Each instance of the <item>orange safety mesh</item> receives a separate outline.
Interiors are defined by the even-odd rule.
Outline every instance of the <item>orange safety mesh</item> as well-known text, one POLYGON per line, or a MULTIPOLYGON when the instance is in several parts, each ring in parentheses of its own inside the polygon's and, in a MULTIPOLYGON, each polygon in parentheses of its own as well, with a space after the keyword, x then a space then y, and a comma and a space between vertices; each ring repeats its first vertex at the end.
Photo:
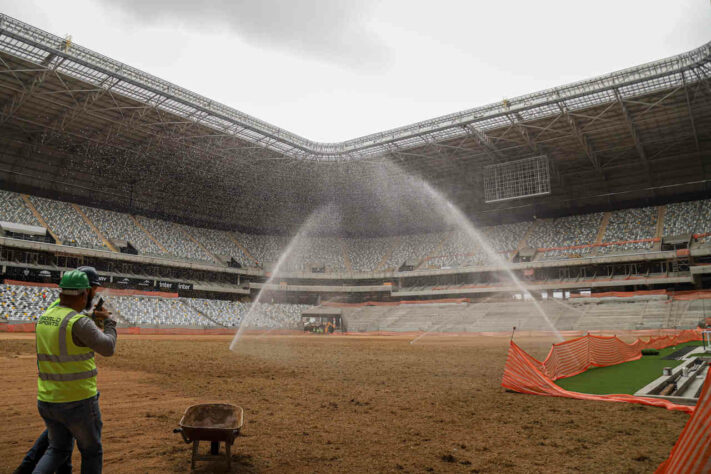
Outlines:
POLYGON ((707 375, 704 386, 695 410, 685 426, 670 454, 669 458, 658 467, 655 474, 675 474, 679 473, 694 474, 711 473, 711 378, 707 375))
POLYGON ((639 359, 642 349, 649 348, 657 349, 700 339, 700 332, 693 330, 685 330, 672 335, 650 338, 647 342, 640 339, 629 345, 616 337, 605 337, 588 335, 554 345, 545 360, 541 362, 529 355, 511 340, 502 382, 503 387, 517 392, 589 400, 597 400, 637 403, 692 413, 693 407, 678 405, 666 400, 633 396, 624 394, 596 395, 567 391, 555 384, 554 380, 579 374, 592 366, 603 367, 639 359))

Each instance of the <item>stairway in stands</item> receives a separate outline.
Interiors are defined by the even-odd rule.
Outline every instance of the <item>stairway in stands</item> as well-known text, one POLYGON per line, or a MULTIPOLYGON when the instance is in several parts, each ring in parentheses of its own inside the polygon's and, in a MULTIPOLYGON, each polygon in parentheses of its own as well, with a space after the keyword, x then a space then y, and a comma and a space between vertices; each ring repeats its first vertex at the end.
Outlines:
POLYGON ((107 248, 114 252, 118 252, 118 250, 103 234, 94 224, 88 216, 83 211, 77 204, 71 203, 72 206, 84 221, 100 239, 106 248, 107 248))
POLYGON ((215 320, 199 309, 194 303, 190 302, 190 298, 181 298, 180 301, 187 306, 193 310, 201 316, 212 323, 217 326, 224 327, 228 327, 223 324, 215 320))
POLYGON ((57 236, 33 204, 27 194, 22 194, 21 196, 25 204, 32 213, 37 220, 47 231, 50 234, 57 244, 61 245, 62 242, 57 236))

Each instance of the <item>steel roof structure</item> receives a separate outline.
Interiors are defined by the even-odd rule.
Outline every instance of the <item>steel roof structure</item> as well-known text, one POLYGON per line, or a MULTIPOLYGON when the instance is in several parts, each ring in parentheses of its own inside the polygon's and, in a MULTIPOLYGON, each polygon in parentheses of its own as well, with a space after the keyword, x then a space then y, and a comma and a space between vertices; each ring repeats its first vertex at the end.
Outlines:
POLYGON ((9 17, 0 14, 0 175, 6 188, 23 189, 115 207, 217 225, 265 230, 293 228, 323 203, 338 205, 346 232, 379 233, 378 220, 397 220, 397 231, 415 231, 438 225, 420 217, 421 209, 408 216, 397 210, 375 219, 385 202, 406 194, 410 181, 398 179, 404 174, 423 177, 472 217, 499 216, 504 208, 512 218, 671 198, 686 193, 706 193, 711 143, 711 42, 685 54, 586 80, 339 143, 316 143, 9 17), (549 156, 553 180, 551 196, 498 204, 484 204, 481 170, 484 166, 540 155, 549 156))

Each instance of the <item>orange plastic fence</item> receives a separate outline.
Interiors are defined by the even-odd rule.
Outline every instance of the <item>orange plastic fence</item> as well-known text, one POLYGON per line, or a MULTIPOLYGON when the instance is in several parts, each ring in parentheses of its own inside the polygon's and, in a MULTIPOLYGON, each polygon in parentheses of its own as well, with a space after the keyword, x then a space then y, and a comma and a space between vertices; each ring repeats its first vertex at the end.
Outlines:
POLYGON ((685 426, 670 454, 669 458, 658 467, 655 474, 675 474, 679 473, 698 474, 711 472, 711 423, 711 378, 707 375, 704 386, 695 410, 685 426))
POLYGON ((701 339, 700 332, 693 330, 687 330, 660 337, 652 337, 646 341, 638 338, 633 344, 627 344, 614 336, 608 337, 588 335, 554 345, 545 360, 541 362, 532 357, 511 341, 507 360, 502 380, 502 386, 508 389, 523 393, 581 399, 626 402, 657 406, 692 413, 693 407, 678 405, 665 400, 633 396, 624 394, 604 395, 596 395, 567 391, 555 384, 554 380, 579 374, 593 366, 602 367, 635 360, 641 358, 641 350, 647 348, 657 349, 701 339))

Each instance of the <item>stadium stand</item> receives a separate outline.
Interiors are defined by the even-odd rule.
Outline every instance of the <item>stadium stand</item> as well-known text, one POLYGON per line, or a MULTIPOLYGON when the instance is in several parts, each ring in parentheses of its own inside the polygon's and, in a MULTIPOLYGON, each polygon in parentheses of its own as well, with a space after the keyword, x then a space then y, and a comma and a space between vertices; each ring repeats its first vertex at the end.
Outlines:
POLYGON ((137 218, 140 224, 169 252, 175 257, 187 260, 209 262, 214 263, 213 259, 198 245, 189 238, 181 229, 180 225, 172 222, 139 216, 137 218))
POLYGON ((308 307, 307 305, 251 303, 193 298, 167 298, 136 296, 112 296, 107 299, 108 306, 116 309, 120 316, 131 324, 142 325, 177 326, 216 326, 237 327, 244 323, 251 328, 299 328, 301 312, 308 307))
POLYGON ((308 305, 252 303, 245 317, 243 323, 247 328, 270 329, 278 328, 295 329, 300 328, 301 312, 310 307, 308 305), (253 310, 250 314, 249 310, 253 310))
POLYGON ((440 251, 426 262, 426 266, 430 267, 443 268, 478 265, 484 263, 484 258, 482 253, 474 241, 462 231, 451 231, 446 239, 440 251))
POLYGON ((346 270, 345 263, 343 257, 341 244, 339 238, 312 237, 302 239, 294 243, 294 247, 291 251, 291 255, 288 259, 286 268, 291 271, 310 271, 310 266, 325 266, 326 271, 331 272, 341 272, 346 270))
POLYGON ((612 213, 605 234, 603 238, 603 242, 626 242, 621 244, 605 246, 599 249, 599 254, 609 254, 623 252, 633 250, 644 250, 652 248, 652 242, 633 242, 637 240, 654 238, 655 234, 658 212, 656 207, 646 207, 621 210, 612 213))
POLYGON ((495 251, 502 253, 510 253, 516 250, 520 241, 532 223, 528 221, 508 224, 484 227, 482 233, 484 237, 495 251))
POLYGON ((40 224, 36 218, 24 203, 19 194, 0 190, 0 221, 3 221, 34 226, 39 226, 40 224))
POLYGON ((347 251, 353 270, 357 272, 369 272, 374 271, 385 257, 386 253, 392 245, 391 238, 351 238, 346 240, 347 251))
MULTIPOLYGON (((341 309, 349 331, 355 332, 378 331, 488 332, 510 331, 513 326, 522 331, 549 331, 550 327, 538 314, 531 303, 523 302, 498 302, 429 304, 393 306, 367 306, 341 309)), ((623 301, 613 298, 594 301, 544 301, 540 304, 557 330, 562 331, 661 329, 671 327, 684 328, 693 328, 705 317, 703 301, 671 301, 664 297, 658 298, 627 299, 623 301)))
POLYGON ((4 284, 0 286, 2 290, 0 294, 0 314, 2 320, 29 321, 36 321, 50 303, 59 297, 59 290, 52 288, 12 285, 4 284))
POLYGON ((105 246, 96 234, 69 203, 51 200, 34 196, 30 196, 31 202, 46 222, 57 237, 66 245, 89 248, 105 248, 105 246))
POLYGON ((184 230, 191 235, 204 246, 207 250, 211 252, 219 258, 224 257, 233 258, 244 267, 249 267, 254 266, 254 263, 230 237, 228 232, 213 229, 183 226, 184 230))
POLYGON ((266 264, 276 264, 283 250, 288 245, 288 241, 287 237, 263 235, 247 234, 236 232, 236 236, 239 242, 257 259, 258 263, 262 266, 266 264))
POLYGON ((140 254, 158 256, 167 256, 148 236, 145 232, 136 225, 134 220, 127 214, 106 210, 90 207, 81 206, 82 210, 94 224, 107 238, 117 240, 127 240, 140 254))
POLYGON ((107 305, 130 324, 139 325, 174 326, 211 326, 211 322, 178 298, 141 297, 137 296, 111 296, 106 298, 107 305))
POLYGON ((437 248, 444 237, 443 233, 430 233, 424 234, 401 236, 399 243, 390 255, 385 265, 387 269, 397 269, 404 263, 408 261, 412 261, 418 264, 427 256, 432 254, 437 248))
MULTIPOLYGON (((673 236, 686 234, 690 233, 703 234, 711 232, 711 200, 696 201, 673 203, 667 205, 665 215, 663 236, 673 236)), ((700 240, 705 243, 709 236, 704 236, 700 240)))
POLYGON ((186 298, 182 301, 216 324, 227 327, 237 327, 239 326, 248 310, 248 304, 237 301, 220 300, 197 298, 186 298))
MULTIPOLYGON (((140 254, 200 262, 227 264, 232 258, 244 267, 262 266, 271 269, 289 243, 289 237, 283 236, 250 234, 195 227, 141 216, 135 218, 128 214, 85 206, 78 206, 99 232, 112 241, 128 241, 140 254)), ((347 270, 344 254, 344 248, 353 271, 395 270, 408 261, 424 269, 483 265, 491 263, 476 241, 461 229, 447 232, 368 238, 308 237, 296 243, 282 270, 310 272, 313 266, 324 267, 325 272, 342 272, 347 270)), ((504 259, 510 259, 526 235, 526 245, 540 249, 549 249, 537 258, 546 260, 652 250, 657 229, 658 209, 654 207, 628 209, 612 212, 600 246, 593 246, 600 227, 603 213, 596 213, 486 227, 481 229, 481 234, 504 259)), ((105 249, 106 245, 71 204, 37 197, 30 197, 31 202, 54 233, 63 243, 81 247, 105 249)), ((670 203, 664 215, 662 236, 698 234, 700 245, 711 242, 711 222, 711 200, 670 203)), ((41 225, 18 193, 2 191, 0 195, 0 220, 30 225, 41 225)))
POLYGON ((690 202, 672 203, 667 205, 664 223, 663 236, 674 236, 683 234, 696 232, 697 225, 700 217, 700 208, 703 201, 694 201, 690 202))
MULTIPOLYGON (((117 319, 130 325, 153 326, 184 326, 201 327, 214 326, 237 327, 244 321, 251 328, 298 328, 302 311, 308 309, 309 305, 252 303, 196 298, 168 298, 148 296, 104 296, 107 307, 117 315, 117 319), (255 309, 246 321, 245 317, 253 306, 255 309)), ((59 290, 54 288, 2 284, 0 288, 0 321, 36 321, 50 303, 59 298, 59 290)))
MULTIPOLYGON (((428 259, 425 266, 440 268, 483 265, 492 263, 477 241, 464 231, 452 231, 436 255, 428 259)), ((499 253, 504 260, 508 259, 517 248, 520 241, 532 223, 526 221, 517 223, 485 227, 481 229, 480 234, 489 244, 492 250, 499 253)))
MULTIPOLYGON (((533 232, 529 235, 527 243, 530 247, 548 249, 556 247, 566 247, 590 244, 594 243, 603 213, 593 213, 539 221, 533 232)), ((592 251, 591 246, 578 249, 570 250, 551 250, 544 252, 543 259, 552 259, 565 258, 573 255, 586 256, 592 251)))

